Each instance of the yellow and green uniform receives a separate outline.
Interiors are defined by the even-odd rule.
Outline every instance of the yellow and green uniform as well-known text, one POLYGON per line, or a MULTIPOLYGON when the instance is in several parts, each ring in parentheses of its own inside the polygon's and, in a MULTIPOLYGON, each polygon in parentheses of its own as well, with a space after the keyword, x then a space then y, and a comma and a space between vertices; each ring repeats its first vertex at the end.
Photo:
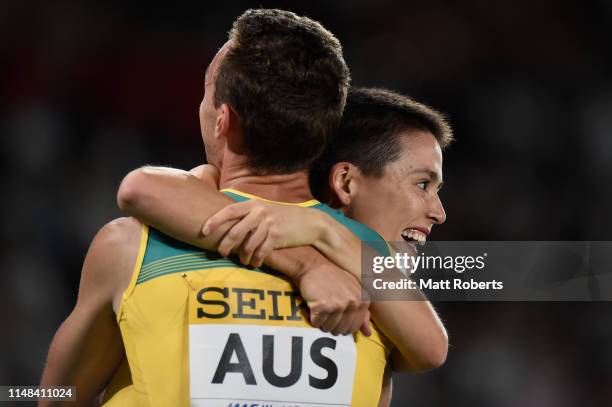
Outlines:
MULTIPOLYGON (((107 406, 310 406, 348 405, 357 406, 374 406, 378 403, 383 375, 390 350, 390 343, 373 327, 373 336, 333 336, 310 326, 301 311, 304 306, 298 292, 284 276, 270 269, 250 269, 242 266, 237 259, 224 258, 215 253, 196 248, 170 238, 154 229, 143 226, 140 248, 132 281, 123 296, 117 316, 125 347, 131 379, 129 383, 128 367, 124 364, 112 379, 105 397, 107 406)), ((312 199, 300 205, 325 211, 383 254, 388 254, 388 248, 383 239, 369 228, 312 199)), ((235 190, 224 190, 226 194, 237 201, 258 198, 235 190)))

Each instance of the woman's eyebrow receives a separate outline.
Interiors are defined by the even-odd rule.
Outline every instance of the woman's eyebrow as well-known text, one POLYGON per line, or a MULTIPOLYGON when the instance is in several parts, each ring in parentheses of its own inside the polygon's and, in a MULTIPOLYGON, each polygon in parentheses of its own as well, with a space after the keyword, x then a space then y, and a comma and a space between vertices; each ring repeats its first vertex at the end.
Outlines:
POLYGON ((415 169, 408 170, 408 174, 423 173, 427 175, 431 180, 436 181, 442 182, 438 173, 429 169, 425 168, 419 168, 415 169))

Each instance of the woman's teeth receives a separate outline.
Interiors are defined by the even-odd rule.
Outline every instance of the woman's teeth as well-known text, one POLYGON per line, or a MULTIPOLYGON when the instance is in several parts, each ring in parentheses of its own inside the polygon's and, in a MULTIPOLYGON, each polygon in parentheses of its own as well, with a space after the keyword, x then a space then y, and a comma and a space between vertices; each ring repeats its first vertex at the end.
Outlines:
POLYGON ((420 245, 424 245, 426 241, 426 235, 422 232, 415 229, 407 229, 402 232, 402 237, 406 240, 410 240, 415 242, 419 244, 420 245))

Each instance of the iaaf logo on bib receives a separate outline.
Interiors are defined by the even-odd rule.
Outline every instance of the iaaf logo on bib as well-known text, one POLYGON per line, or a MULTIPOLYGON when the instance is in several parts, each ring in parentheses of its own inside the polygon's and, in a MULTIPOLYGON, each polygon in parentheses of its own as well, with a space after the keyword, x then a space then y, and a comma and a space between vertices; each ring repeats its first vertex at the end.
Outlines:
POLYGON ((190 389, 192 405, 210 405, 214 399, 215 405, 232 406, 294 406, 304 403, 326 405, 333 404, 350 405, 352 393, 356 359, 355 343, 352 336, 333 336, 314 328, 229 324, 191 324, 190 329, 190 389), (225 400, 223 404, 216 404, 221 400, 225 400))

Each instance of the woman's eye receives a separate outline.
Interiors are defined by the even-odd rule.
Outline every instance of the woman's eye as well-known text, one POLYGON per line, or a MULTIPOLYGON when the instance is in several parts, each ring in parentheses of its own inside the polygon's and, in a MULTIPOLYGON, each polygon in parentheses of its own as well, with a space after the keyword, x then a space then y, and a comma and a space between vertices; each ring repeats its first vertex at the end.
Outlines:
POLYGON ((428 183, 428 181, 422 181, 417 184, 418 187, 424 190, 426 190, 428 183))

